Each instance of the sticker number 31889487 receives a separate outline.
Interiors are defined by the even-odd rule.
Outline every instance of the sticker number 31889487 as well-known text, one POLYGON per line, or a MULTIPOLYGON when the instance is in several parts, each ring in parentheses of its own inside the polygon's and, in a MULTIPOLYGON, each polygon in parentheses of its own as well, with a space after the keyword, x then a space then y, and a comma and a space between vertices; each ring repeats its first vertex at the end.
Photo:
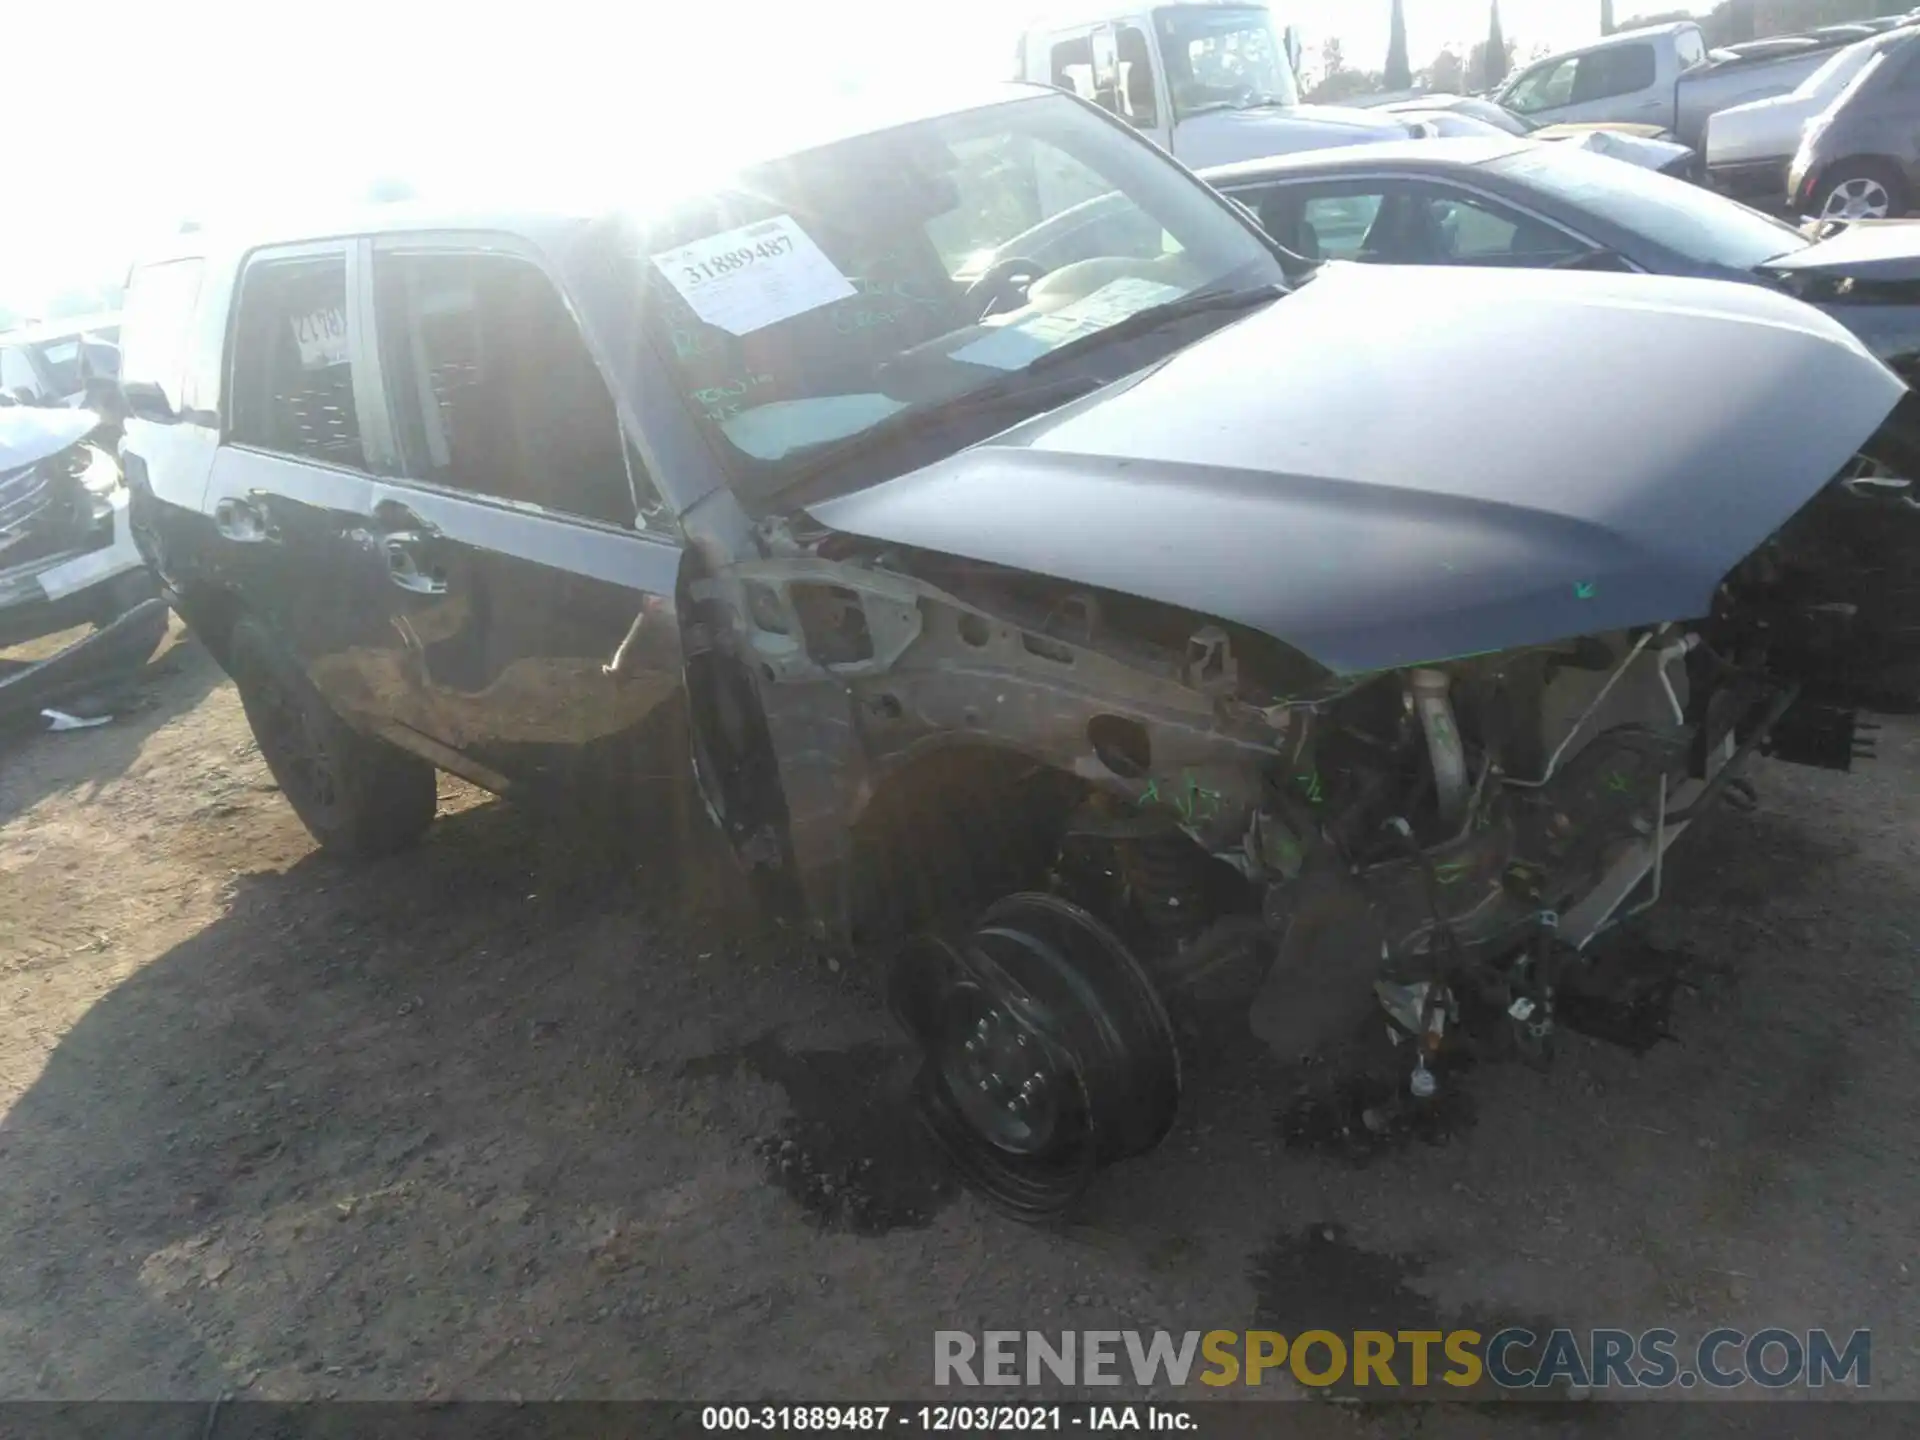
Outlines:
POLYGON ((856 289, 790 215, 784 215, 710 236, 649 258, 701 321, 738 337, 856 294, 856 289))

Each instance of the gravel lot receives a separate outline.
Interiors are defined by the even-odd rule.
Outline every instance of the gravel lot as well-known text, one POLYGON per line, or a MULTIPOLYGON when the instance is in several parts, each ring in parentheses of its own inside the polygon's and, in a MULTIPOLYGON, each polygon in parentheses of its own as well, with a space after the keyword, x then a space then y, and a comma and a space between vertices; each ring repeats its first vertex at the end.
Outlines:
MULTIPOLYGON (((1851 778, 1764 766, 1756 813, 1722 812, 1673 867, 1657 942, 1690 958, 1674 1036, 1643 1057, 1572 1035, 1550 1074, 1487 1066, 1461 1076, 1438 1123, 1408 1142, 1364 1151, 1289 1141, 1290 1079, 1256 1049, 1223 1046, 1193 1079, 1178 1130, 1158 1153, 1108 1173, 1077 1225, 1047 1232, 1011 1225, 947 1184, 903 1107, 908 1062, 871 986, 756 921, 710 839, 669 824, 617 843, 527 815, 446 780, 440 821, 417 853, 358 872, 319 857, 270 782, 229 684, 188 641, 155 661, 146 706, 100 729, 0 740, 0 1397, 929 1397, 935 1328, 1400 1328, 1537 1321, 1583 1326, 1872 1326, 1875 1394, 1920 1399, 1920 1256, 1913 1196, 1920 1155, 1920 1076, 1913 1062, 1920 722, 1888 720, 1879 761, 1851 778)), ((1632 1407, 1500 1406, 1502 1429, 1580 1413, 1580 1432, 1626 1427, 1632 1407)), ((1390 1412, 1322 1405, 1349 1432, 1407 1433, 1390 1412)), ((1420 1434, 1486 1433, 1486 1412, 1429 1417, 1420 1434)))

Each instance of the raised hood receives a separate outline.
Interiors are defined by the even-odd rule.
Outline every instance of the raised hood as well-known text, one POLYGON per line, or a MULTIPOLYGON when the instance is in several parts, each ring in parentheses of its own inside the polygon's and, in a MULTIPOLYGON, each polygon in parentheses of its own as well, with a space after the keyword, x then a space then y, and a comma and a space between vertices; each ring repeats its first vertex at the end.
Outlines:
POLYGON ((1767 262, 1759 268, 1771 274, 1831 278, 1849 278, 1871 282, 1892 283, 1920 281, 1920 223, 1904 220, 1850 222, 1830 237, 1767 262))
POLYGON ((1291 107, 1261 107, 1238 111, 1213 111, 1180 121, 1173 132, 1172 148, 1176 158, 1193 169, 1310 150, 1408 138, 1414 133, 1403 120, 1388 113, 1330 106, 1304 105, 1291 107))
POLYGON ((846 532, 1116 590, 1244 624, 1282 639, 1337 673, 1362 672, 1707 614, 1719 580, 1821 489, 1881 424, 1905 389, 1844 327, 1787 297, 1753 285, 1604 273, 1444 270, 1334 264, 1300 290, 1143 373, 916 472, 810 508, 817 520, 846 532))

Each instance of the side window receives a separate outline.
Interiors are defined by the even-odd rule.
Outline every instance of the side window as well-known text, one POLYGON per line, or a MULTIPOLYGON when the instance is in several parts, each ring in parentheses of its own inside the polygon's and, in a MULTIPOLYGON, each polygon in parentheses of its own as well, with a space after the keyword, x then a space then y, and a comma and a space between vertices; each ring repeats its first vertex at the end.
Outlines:
POLYGON ((1580 60, 1572 89, 1572 103, 1584 103, 1632 93, 1651 87, 1656 79, 1656 57, 1650 43, 1618 46, 1591 53, 1580 60))
POLYGON ((228 439, 233 443, 349 468, 367 468, 353 391, 351 316, 346 295, 344 254, 261 260, 250 263, 242 277, 232 363, 233 409, 228 439))
POLYGON ((1421 216, 1432 263, 1539 267, 1576 254, 1583 248, 1568 235, 1554 227, 1475 198, 1456 195, 1430 193, 1420 198, 1421 216))
POLYGON ((21 404, 37 404, 44 398, 38 377, 23 349, 19 347, 0 348, 0 390, 4 390, 7 400, 21 404))
POLYGON ((1684 71, 1705 63, 1707 57, 1704 40, 1700 31, 1680 31, 1676 37, 1676 53, 1680 68, 1684 71))
POLYGON ((1573 92, 1575 74, 1580 58, 1574 57, 1555 63, 1546 63, 1528 72, 1516 83, 1505 102, 1509 108, 1522 115, 1559 107, 1570 103, 1573 92))
POLYGON ((172 410, 181 410, 193 317, 201 285, 203 262, 195 258, 153 265, 136 270, 131 279, 122 314, 122 350, 119 367, 123 381, 157 385, 172 410))
POLYGON ((665 513, 625 442, 615 405, 572 316, 547 276, 529 261, 497 254, 440 252, 376 256, 376 299, 385 375, 408 473, 447 487, 630 528, 637 522, 633 482, 641 485, 641 521, 665 513))
POLYGON ((1057 41, 1052 47, 1050 54, 1050 80, 1054 87, 1071 91, 1086 99, 1093 100, 1095 92, 1090 39, 1085 34, 1057 41))
POLYGON ((1277 187, 1256 196, 1244 194, 1240 197, 1252 204, 1266 232, 1288 249, 1307 258, 1350 260, 1361 256, 1384 203, 1383 187, 1342 189, 1334 192, 1296 187, 1277 187))
POLYGON ((80 392, 84 384, 81 366, 81 340, 77 336, 47 342, 39 347, 40 368, 46 376, 49 392, 54 398, 62 398, 80 392))

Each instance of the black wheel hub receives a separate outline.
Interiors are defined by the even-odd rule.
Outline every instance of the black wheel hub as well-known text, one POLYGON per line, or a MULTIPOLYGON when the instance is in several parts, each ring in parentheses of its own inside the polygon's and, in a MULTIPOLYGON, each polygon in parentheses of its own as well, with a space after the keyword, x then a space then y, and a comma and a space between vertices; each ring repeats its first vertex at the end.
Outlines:
POLYGON ((950 1000, 959 1008, 939 1055, 941 1076, 962 1116, 987 1140, 1001 1149, 1021 1154, 1045 1153, 1059 1132, 1071 1079, 1060 1076, 1051 1046, 1017 1014, 997 1004, 977 986, 958 987, 950 1000))
POLYGON ((894 1011, 920 1041, 928 1058, 919 1082, 923 1116, 966 1184, 1021 1219, 1041 1219, 1064 1211, 1085 1191, 1096 1168, 1152 1149, 1171 1126, 1180 1092, 1179 1060, 1171 1022, 1147 973, 1124 944, 1088 912, 1049 894, 1020 894, 993 905, 959 946, 932 939, 905 956, 893 973, 894 1011))

